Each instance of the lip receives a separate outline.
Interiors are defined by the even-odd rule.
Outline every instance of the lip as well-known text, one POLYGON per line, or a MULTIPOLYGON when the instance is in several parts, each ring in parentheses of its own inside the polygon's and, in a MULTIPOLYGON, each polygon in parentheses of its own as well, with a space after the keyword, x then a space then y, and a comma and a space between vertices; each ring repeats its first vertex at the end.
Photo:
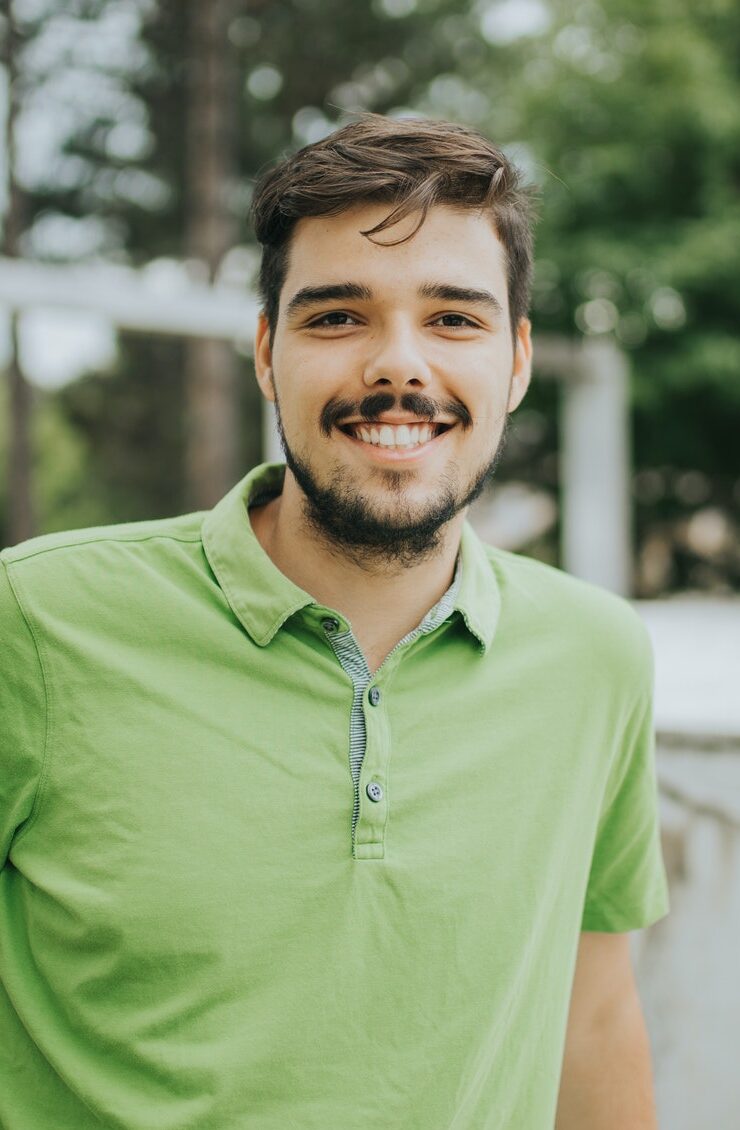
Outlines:
POLYGON ((383 416, 377 419, 369 420, 364 418, 341 420, 339 427, 363 425, 369 427, 380 427, 384 425, 397 426, 405 425, 409 426, 444 425, 449 429, 458 421, 439 418, 430 421, 427 417, 423 419, 408 416, 383 416))
POLYGON ((368 443, 362 440, 346 434, 338 426, 334 429, 336 434, 356 449, 360 449, 370 460, 381 464, 396 463, 411 463, 420 462, 436 450, 438 445, 444 441, 446 437, 455 430, 456 425, 452 424, 449 428, 424 444, 408 451, 382 447, 368 443))

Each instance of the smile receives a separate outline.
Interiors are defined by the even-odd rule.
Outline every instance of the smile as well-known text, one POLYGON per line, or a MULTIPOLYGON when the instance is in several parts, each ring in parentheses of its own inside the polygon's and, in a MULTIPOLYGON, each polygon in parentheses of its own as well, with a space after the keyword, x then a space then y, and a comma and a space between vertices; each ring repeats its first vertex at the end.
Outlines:
POLYGON ((355 424, 340 426, 340 430, 350 437, 372 446, 395 451, 411 451, 426 446, 444 432, 450 429, 452 425, 423 423, 410 425, 389 425, 355 424))

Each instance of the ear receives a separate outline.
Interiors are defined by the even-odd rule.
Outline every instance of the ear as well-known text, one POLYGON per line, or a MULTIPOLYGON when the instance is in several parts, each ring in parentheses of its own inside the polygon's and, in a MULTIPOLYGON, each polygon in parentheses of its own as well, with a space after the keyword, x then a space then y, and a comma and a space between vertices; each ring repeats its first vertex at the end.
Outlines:
POLYGON ((507 408, 508 413, 514 411, 519 405, 523 399, 530 384, 532 361, 531 324, 530 319, 522 318, 518 325, 512 377, 507 408))
POLYGON ((255 373, 257 382, 264 397, 269 401, 274 402, 275 396, 272 368, 272 353, 269 340, 269 325, 263 310, 259 312, 255 336, 254 355, 255 373))

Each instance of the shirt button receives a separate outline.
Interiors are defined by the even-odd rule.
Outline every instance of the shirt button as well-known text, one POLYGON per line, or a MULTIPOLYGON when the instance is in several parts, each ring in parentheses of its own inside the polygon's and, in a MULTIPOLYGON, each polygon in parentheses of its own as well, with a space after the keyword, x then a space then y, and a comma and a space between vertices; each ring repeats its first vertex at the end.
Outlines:
POLYGON ((368 697, 369 701, 372 706, 377 706, 381 699, 381 694, 380 690, 376 687, 372 687, 369 691, 368 697))
POLYGON ((366 787, 366 792, 369 798, 374 802, 379 802, 383 796, 383 790, 381 785, 377 782, 371 781, 366 787))
POLYGON ((339 628, 339 622, 333 618, 325 618, 322 622, 322 626, 325 632, 330 633, 336 632, 339 628))

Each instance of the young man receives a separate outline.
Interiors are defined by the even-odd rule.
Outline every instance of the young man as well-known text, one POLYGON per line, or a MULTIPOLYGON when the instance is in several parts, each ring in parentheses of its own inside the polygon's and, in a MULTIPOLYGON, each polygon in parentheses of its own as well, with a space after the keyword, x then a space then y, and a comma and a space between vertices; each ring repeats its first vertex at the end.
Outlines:
POLYGON ((497 462, 508 418, 524 397, 530 377, 531 217, 527 194, 504 154, 475 132, 445 122, 391 121, 369 114, 264 173, 254 194, 254 224, 264 251, 255 360, 259 387, 276 405, 286 462, 254 468, 210 513, 42 537, 2 553, 0 973, 0 1124, 7 1130, 288 1130, 652 1130, 655 1125, 648 1043, 629 959, 628 933, 666 915, 668 902, 658 831, 651 719, 652 655, 645 630, 627 602, 541 563, 480 544, 464 517, 497 462))

